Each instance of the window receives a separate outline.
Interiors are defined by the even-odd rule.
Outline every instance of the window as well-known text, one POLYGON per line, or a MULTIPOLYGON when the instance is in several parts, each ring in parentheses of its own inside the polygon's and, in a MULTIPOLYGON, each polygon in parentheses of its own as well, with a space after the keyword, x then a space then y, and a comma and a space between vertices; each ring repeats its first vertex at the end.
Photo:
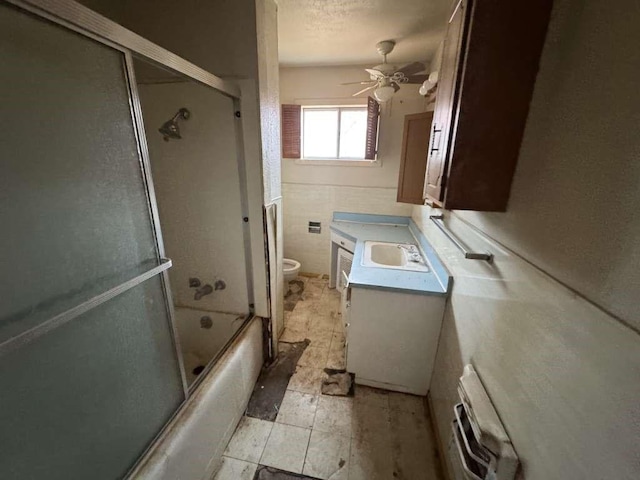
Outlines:
POLYGON ((377 153, 377 140, 379 113, 379 104, 369 96, 367 105, 316 106, 282 105, 282 153, 284 158, 299 159, 303 162, 316 163, 330 162, 348 165, 374 165, 377 153))
POLYGON ((367 108, 363 107, 302 107, 302 157, 306 159, 344 159, 365 160, 365 154, 367 124, 367 108))

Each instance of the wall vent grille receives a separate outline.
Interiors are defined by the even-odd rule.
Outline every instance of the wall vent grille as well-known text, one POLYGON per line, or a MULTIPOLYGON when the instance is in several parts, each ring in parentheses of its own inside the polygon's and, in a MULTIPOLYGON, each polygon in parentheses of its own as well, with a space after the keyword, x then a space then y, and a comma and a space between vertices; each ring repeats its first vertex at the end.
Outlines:
POLYGON ((308 231, 309 233, 320 234, 321 232, 321 222, 309 221, 308 224, 308 231))

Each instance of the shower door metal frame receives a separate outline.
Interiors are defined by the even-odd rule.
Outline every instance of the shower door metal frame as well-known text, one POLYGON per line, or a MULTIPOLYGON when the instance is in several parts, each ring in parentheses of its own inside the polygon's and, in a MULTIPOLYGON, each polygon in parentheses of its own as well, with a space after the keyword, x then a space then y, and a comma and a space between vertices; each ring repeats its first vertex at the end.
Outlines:
MULTIPOLYGON (((148 279, 151 272, 160 277, 174 345, 174 350, 179 366, 184 397, 182 402, 131 468, 125 478, 129 477, 144 460, 157 442, 166 436, 168 426, 172 425, 176 417, 183 409, 195 389, 188 386, 177 332, 168 271, 170 263, 165 257, 165 251, 161 231, 156 197, 151 174, 150 159, 145 132, 140 101, 136 85, 132 53, 160 68, 172 70, 216 91, 232 99, 234 112, 241 112, 242 105, 240 89, 237 84, 220 78, 110 20, 82 5, 70 0, 4 0, 4 1, 45 20, 71 30, 123 53, 124 59, 123 68, 130 96, 130 108, 140 161, 141 174, 146 191, 153 233, 157 247, 160 266, 126 283, 122 287, 129 287, 148 279)), ((205 372, 210 371, 215 361, 237 338, 253 318, 253 281, 249 229, 245 220, 243 227, 249 312, 242 325, 228 341, 223 349, 215 355, 206 367, 205 372)), ((248 218, 248 199, 244 143, 241 120, 237 114, 229 120, 236 120, 235 129, 238 169, 240 180, 242 216, 248 218)), ((122 288, 116 287, 118 293, 108 292, 97 299, 101 303, 106 300, 102 296, 107 295, 111 298, 121 292, 122 288)), ((87 306, 91 309, 95 299, 91 299, 76 308, 87 306)))
POLYGON ((220 78, 116 23, 80 4, 72 0, 3 0, 60 25, 64 26, 125 53, 132 52, 141 56, 160 67, 165 67, 180 73, 235 99, 240 99, 241 95, 239 87, 234 83, 220 78))

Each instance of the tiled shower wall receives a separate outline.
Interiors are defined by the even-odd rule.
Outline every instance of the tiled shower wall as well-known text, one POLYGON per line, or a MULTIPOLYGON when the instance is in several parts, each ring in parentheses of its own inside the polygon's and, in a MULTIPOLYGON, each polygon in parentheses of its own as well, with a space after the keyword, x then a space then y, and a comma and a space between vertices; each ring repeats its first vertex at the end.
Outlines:
POLYGON ((445 447, 449 442, 454 405, 460 401, 457 390, 458 380, 465 364, 473 364, 490 396, 523 464, 522 480, 561 479, 638 478, 638 428, 640 388, 640 339, 636 333, 519 257, 471 228, 456 216, 447 215, 447 227, 472 249, 480 252, 491 251, 495 256, 493 263, 465 259, 453 244, 428 218, 442 211, 416 205, 412 216, 454 278, 452 293, 446 307, 430 391, 435 414, 436 429, 445 447))
POLYGON ((157 198, 163 238, 167 256, 175 262, 169 272, 174 303, 180 306, 205 310, 238 313, 248 313, 248 298, 242 225, 241 188, 237 165, 233 126, 227 119, 234 113, 231 99, 195 83, 180 83, 150 84, 138 85, 145 123, 154 185, 157 198), (188 107, 196 121, 185 122, 181 127, 182 141, 165 142, 155 129, 182 107, 188 107), (223 279, 227 288, 194 301, 194 290, 189 286, 191 277, 199 278, 204 286, 223 279))
POLYGON ((412 205, 396 202, 397 188, 360 187, 283 183, 284 239, 284 256, 301 262, 301 272, 328 274, 330 269, 330 223, 334 211, 339 211, 410 216, 412 211, 412 205), (322 226, 320 234, 308 233, 308 221, 319 221, 322 226))

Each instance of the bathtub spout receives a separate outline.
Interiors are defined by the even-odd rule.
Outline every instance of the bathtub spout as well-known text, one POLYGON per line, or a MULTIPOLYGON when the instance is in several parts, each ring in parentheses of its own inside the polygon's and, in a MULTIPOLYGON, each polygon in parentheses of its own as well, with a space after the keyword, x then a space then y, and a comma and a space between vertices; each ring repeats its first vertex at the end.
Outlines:
POLYGON ((200 300, 203 296, 211 294, 213 291, 213 287, 209 284, 207 284, 199 288, 197 288, 194 296, 194 300, 200 300))

